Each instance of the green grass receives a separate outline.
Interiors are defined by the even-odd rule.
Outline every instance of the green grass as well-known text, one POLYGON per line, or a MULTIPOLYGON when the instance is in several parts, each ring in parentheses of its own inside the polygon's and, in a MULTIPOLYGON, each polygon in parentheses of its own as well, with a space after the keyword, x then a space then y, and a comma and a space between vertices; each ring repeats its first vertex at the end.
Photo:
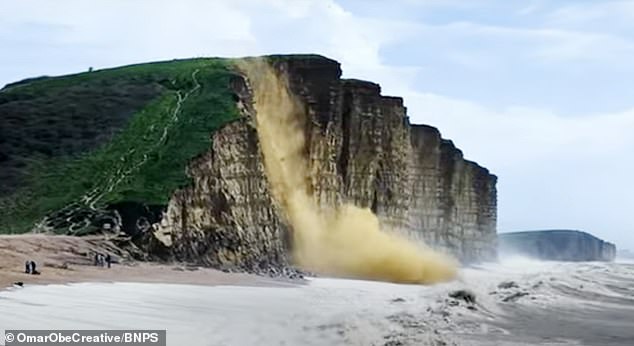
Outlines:
POLYGON ((88 192, 96 188, 104 193, 97 206, 102 207, 121 201, 132 201, 148 204, 166 204, 174 190, 191 183, 185 172, 188 161, 210 149, 212 133, 225 124, 237 118, 238 114, 232 92, 229 87, 233 73, 228 61, 221 59, 193 59, 138 65, 41 80, 8 88, 1 94, 4 99, 27 100, 43 95, 57 95, 68 98, 68 102, 80 103, 82 109, 99 109, 99 99, 91 103, 82 102, 65 95, 64 91, 79 85, 97 88, 101 85, 138 85, 159 84, 161 92, 132 115, 112 137, 90 150, 68 155, 53 155, 46 158, 28 158, 28 167, 24 169, 21 187, 7 195, 0 197, 0 233, 18 233, 27 231, 47 214, 79 200, 88 192), (200 88, 193 92, 182 105, 177 122, 172 120, 177 101, 177 93, 185 94, 196 86, 191 74, 197 70, 196 75, 200 88), (129 171, 129 175, 109 192, 105 191, 108 181, 117 176, 117 171, 129 171), (159 140, 167 127, 167 135, 164 141, 159 140))

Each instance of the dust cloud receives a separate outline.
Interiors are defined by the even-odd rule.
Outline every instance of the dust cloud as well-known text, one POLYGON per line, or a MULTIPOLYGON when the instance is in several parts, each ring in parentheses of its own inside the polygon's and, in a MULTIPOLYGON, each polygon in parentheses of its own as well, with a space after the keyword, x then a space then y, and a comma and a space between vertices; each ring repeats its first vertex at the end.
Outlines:
POLYGON ((257 130, 264 159, 266 173, 275 199, 281 207, 293 231, 293 259, 300 267, 322 274, 404 283, 417 283, 426 284, 450 280, 456 276, 456 263, 446 256, 431 249, 411 242, 390 232, 381 230, 378 218, 368 209, 363 209, 349 204, 325 208, 318 205, 311 192, 309 165, 306 156, 304 131, 307 118, 302 104, 289 90, 286 76, 278 74, 264 59, 243 59, 236 62, 238 68, 246 74, 254 94, 257 130))

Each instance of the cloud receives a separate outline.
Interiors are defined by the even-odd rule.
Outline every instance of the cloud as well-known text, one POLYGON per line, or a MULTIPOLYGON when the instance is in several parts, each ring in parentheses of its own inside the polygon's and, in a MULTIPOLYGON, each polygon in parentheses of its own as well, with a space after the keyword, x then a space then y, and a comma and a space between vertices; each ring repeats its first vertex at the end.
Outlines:
POLYGON ((634 149, 634 108, 620 112, 573 117, 562 116, 547 110, 524 108, 513 108, 497 111, 466 101, 452 99, 438 95, 411 92, 404 94, 412 122, 433 124, 439 128, 445 137, 450 138, 464 151, 467 158, 475 159, 499 176, 498 186, 499 230, 504 231, 558 228, 584 229, 626 247, 634 247, 634 239, 629 235, 633 226, 629 217, 630 199, 634 192, 634 186, 629 181, 634 165, 631 155, 634 149))
POLYGON ((405 97, 413 121, 428 123, 438 126, 449 137, 456 138, 470 156, 477 158, 489 166, 498 167, 521 165, 531 165, 542 160, 556 159, 563 156, 568 159, 591 160, 616 152, 622 153, 634 148, 634 139, 631 135, 634 131, 634 108, 620 112, 573 117, 561 116, 548 110, 523 107, 515 107, 502 110, 489 109, 471 102, 453 99, 438 95, 411 91, 402 93, 405 97))
POLYGON ((558 63, 576 61, 599 61, 603 63, 609 61, 626 62, 623 56, 634 54, 634 42, 616 35, 554 28, 528 28, 500 26, 460 21, 448 24, 438 25, 419 25, 420 33, 428 39, 435 35, 443 40, 455 43, 464 42, 463 46, 458 46, 457 50, 464 52, 471 49, 476 51, 485 48, 502 48, 500 49, 492 49, 490 56, 500 54, 501 57, 512 56, 521 56, 522 60, 531 59, 538 59, 545 63, 558 63), (479 46, 475 47, 467 41, 479 41, 479 46), (503 47, 513 48, 505 51, 503 47))
POLYGON ((558 8, 547 16, 548 24, 563 27, 574 27, 582 30, 603 31, 610 31, 626 29, 633 27, 632 21, 634 18, 634 4, 630 1, 599 1, 595 2, 576 3, 558 8))
POLYGON ((138 0, 130 1, 115 0, 109 1, 62 1, 53 3, 49 1, 26 0, 17 2, 7 2, 0 13, 0 43, 9 54, 0 56, 0 65, 4 66, 0 72, 1 82, 9 82, 4 75, 5 71, 9 73, 8 78, 24 78, 35 74, 68 73, 90 67, 107 67, 137 62, 197 56, 222 55, 246 55, 257 44, 251 29, 248 12, 236 8, 229 2, 188 1, 178 2, 138 0), (17 55, 24 55, 32 57, 22 65, 18 63, 8 68, 4 60, 17 55), (24 35, 24 28, 31 28, 32 35, 24 35))

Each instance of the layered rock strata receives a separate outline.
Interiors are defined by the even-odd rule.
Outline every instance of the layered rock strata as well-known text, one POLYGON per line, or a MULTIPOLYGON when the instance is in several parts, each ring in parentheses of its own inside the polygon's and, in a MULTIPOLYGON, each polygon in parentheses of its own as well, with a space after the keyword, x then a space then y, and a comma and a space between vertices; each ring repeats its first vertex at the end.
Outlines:
MULTIPOLYGON (((401 98, 381 96, 379 85, 365 81, 342 79, 339 63, 319 56, 271 57, 275 69, 288 76, 291 91, 303 102, 308 119, 304 130, 312 193, 319 205, 330 206, 346 202, 369 208, 377 214, 383 226, 410 238, 445 250, 465 262, 496 259, 496 177, 475 163, 466 160, 452 142, 442 139, 438 130, 430 126, 410 124, 401 98)), ((155 236, 169 247, 177 259, 200 262, 210 265, 254 268, 288 263, 290 231, 282 212, 271 197, 258 141, 251 91, 245 78, 237 76, 232 84, 243 117, 213 134, 213 145, 207 153, 195 159, 187 168, 195 184, 175 193, 160 223, 155 226, 155 236)))
POLYGON ((544 260, 567 261, 613 261, 616 256, 616 248, 614 244, 602 240, 588 233, 574 230, 547 230, 543 231, 535 231, 504 233, 499 234, 499 252, 508 255, 521 255, 544 260))

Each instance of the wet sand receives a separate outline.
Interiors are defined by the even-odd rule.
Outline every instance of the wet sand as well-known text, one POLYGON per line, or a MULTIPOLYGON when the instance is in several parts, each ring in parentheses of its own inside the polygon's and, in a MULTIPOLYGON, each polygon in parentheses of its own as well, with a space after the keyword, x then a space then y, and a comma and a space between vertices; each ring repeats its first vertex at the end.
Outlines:
POLYGON ((277 286, 295 284, 287 281, 239 273, 226 273, 216 270, 175 264, 171 265, 134 261, 123 256, 121 250, 105 237, 98 236, 90 237, 79 237, 27 234, 29 235, 0 235, 0 289, 11 287, 16 282, 22 282, 24 286, 48 284, 60 284, 86 282, 128 282, 151 283, 173 283, 203 285, 258 285, 277 286), (113 254, 120 263, 114 263, 111 268, 94 266, 94 252, 113 254), (41 275, 32 275, 24 273, 26 260, 34 260, 41 275))

